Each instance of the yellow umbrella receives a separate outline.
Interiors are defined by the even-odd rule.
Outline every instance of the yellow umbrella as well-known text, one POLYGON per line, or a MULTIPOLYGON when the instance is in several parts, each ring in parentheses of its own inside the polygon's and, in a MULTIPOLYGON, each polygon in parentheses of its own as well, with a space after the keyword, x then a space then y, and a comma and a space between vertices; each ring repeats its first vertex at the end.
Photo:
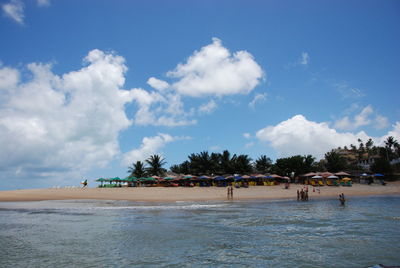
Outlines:
POLYGON ((347 177, 345 178, 343 178, 342 181, 351 181, 352 179, 347 177))

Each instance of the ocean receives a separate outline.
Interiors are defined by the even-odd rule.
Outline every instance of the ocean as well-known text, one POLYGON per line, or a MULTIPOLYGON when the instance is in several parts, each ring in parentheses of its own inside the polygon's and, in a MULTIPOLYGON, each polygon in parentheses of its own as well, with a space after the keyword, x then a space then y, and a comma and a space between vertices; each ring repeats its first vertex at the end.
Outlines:
POLYGON ((300 202, 289 200, 229 201, 197 202, 179 202, 165 203, 87 200, 27 202, 0 202, 0 267, 183 267, 365 267, 380 263, 387 265, 400 265, 400 196, 386 196, 384 197, 354 197, 349 199, 345 206, 340 206, 338 199, 323 199, 300 202))

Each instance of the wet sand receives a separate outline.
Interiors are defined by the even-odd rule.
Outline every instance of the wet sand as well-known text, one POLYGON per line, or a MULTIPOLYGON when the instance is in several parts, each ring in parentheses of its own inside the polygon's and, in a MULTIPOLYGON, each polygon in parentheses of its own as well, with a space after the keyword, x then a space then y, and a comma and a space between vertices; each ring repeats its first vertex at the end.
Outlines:
MULTIPOLYGON (((227 200, 227 189, 223 187, 196 187, 192 188, 176 187, 147 187, 129 188, 124 187, 120 188, 62 188, 14 190, 10 191, 0 191, 0 201, 31 201, 54 200, 68 200, 89 199, 112 200, 149 201, 196 201, 223 200, 227 200)), ((357 196, 392 195, 400 195, 400 182, 390 182, 385 186, 376 184, 368 185, 355 183, 352 187, 338 186, 340 187, 331 186, 315 187, 315 192, 313 187, 308 186, 309 192, 309 198, 336 197, 341 193, 344 193, 346 197, 357 196)), ((233 189, 233 200, 262 199, 297 199, 297 190, 306 186, 302 185, 291 184, 290 189, 284 189, 284 185, 272 186, 252 186, 248 188, 233 189)))

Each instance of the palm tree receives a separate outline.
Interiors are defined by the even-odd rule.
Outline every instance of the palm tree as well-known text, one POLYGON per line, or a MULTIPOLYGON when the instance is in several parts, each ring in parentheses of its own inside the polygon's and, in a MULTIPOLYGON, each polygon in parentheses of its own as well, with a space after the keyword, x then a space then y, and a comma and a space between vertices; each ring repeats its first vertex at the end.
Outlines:
POLYGON ((337 172, 343 170, 345 170, 347 166, 346 159, 344 158, 339 154, 333 150, 332 151, 325 154, 326 166, 327 170, 331 172, 337 172))
POLYGON ((144 163, 140 161, 138 161, 135 163, 131 165, 133 166, 129 167, 128 168, 128 173, 130 173, 130 177, 134 176, 135 177, 140 178, 145 176, 146 174, 144 163))
POLYGON ((163 167, 166 163, 165 159, 162 156, 158 155, 151 155, 146 161, 146 162, 149 166, 150 167, 146 168, 147 173, 151 175, 161 176, 167 171, 163 167))
POLYGON ((248 174, 252 172, 253 168, 251 164, 251 158, 247 155, 238 155, 234 162, 234 167, 235 173, 244 174, 248 174))
POLYGON ((272 165, 272 160, 268 157, 265 155, 261 155, 255 162, 255 168, 257 171, 257 172, 265 174, 266 173, 268 173, 272 165))
POLYGON ((397 148, 399 145, 398 141, 392 136, 389 136, 385 142, 385 146, 387 159, 389 161, 393 159, 394 158, 392 148, 397 148))
POLYGON ((233 166, 233 164, 236 158, 236 154, 235 154, 231 157, 230 153, 228 150, 224 150, 220 157, 220 162, 221 174, 232 174, 235 172, 233 166))

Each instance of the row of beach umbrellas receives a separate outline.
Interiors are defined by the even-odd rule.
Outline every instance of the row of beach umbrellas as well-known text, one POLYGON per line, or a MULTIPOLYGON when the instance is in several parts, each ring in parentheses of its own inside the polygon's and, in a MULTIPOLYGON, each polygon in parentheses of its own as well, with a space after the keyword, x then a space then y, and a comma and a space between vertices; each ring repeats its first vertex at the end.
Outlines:
POLYGON ((237 181, 249 179, 277 179, 290 180, 290 177, 283 177, 275 174, 267 175, 258 174, 256 175, 245 175, 217 176, 211 177, 206 175, 198 176, 191 175, 175 176, 160 177, 156 176, 141 178, 137 178, 132 176, 122 179, 118 177, 110 178, 100 178, 95 181, 98 182, 122 182, 155 182, 168 181, 191 180, 214 180, 216 181, 233 180, 237 181))

